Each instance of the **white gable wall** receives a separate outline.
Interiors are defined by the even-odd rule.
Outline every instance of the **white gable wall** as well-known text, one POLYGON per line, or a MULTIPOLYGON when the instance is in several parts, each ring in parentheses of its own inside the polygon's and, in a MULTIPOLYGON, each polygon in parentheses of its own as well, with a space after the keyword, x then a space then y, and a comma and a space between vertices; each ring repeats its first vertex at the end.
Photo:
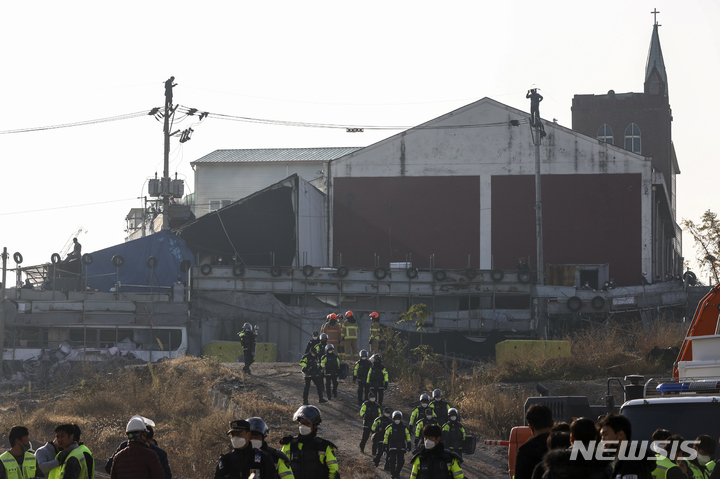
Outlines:
POLYGON ((246 197, 284 179, 293 174, 297 174, 308 181, 322 175, 317 172, 325 169, 326 162, 246 162, 242 163, 195 163, 195 216, 199 217, 209 212, 209 205, 211 200, 226 200, 235 201, 246 197))
MULTIPOLYGON (((491 177, 498 175, 535 175, 535 154, 528 114, 486 98, 477 102, 331 162, 329 172, 330 178, 343 177, 450 176, 478 176, 481 185, 480 252, 480 265, 482 269, 492 269, 491 234, 491 177), (521 124, 516 127, 510 125, 510 120, 521 120, 521 124), (480 125, 471 128, 464 125, 480 125)), ((651 271, 651 237, 652 169, 650 160, 617 147, 606 144, 553 123, 543 122, 547 135, 541 142, 541 174, 546 175, 639 173, 642 178, 642 264, 645 271, 651 271)), ((332 221, 329 221, 329 252, 333 251, 332 221)), ((332 185, 331 181, 328 201, 332 210, 332 185)))

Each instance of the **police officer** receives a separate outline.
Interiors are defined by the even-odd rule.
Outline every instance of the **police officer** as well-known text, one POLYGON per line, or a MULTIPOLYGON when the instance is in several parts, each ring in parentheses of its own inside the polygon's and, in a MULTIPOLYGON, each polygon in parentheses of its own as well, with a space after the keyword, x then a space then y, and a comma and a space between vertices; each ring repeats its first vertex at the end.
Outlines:
POLYGON ((430 403, 430 398, 428 394, 423 393, 419 399, 419 404, 411 413, 409 425, 414 433, 414 427, 419 419, 421 419, 424 414, 425 410, 429 407, 430 403))
POLYGON ((379 316, 378 312, 371 312, 370 315, 371 320, 369 340, 370 348, 372 354, 379 354, 380 350, 379 346, 381 335, 381 330, 379 316))
POLYGON ((327 398, 337 397, 338 380, 338 376, 340 369, 340 362, 335 352, 334 347, 331 343, 326 346, 326 353, 321 362, 321 367, 324 373, 326 385, 327 398))
POLYGON ((340 479, 338 462, 335 453, 337 447, 331 442, 317 436, 317 429, 322 420, 318 407, 303 405, 294 413, 293 420, 299 422, 299 435, 295 437, 287 436, 281 440, 282 452, 289 457, 293 474, 296 479, 340 479))
POLYGON ((307 354, 310 350, 315 348, 320 342, 319 333, 318 331, 313 331, 312 334, 312 339, 308 341, 307 345, 306 346, 305 354, 307 354))
POLYGON ((436 479, 440 478, 455 479, 464 479, 464 475, 461 467, 462 459, 456 454, 444 448, 441 439, 442 432, 440 427, 436 425, 427 425, 423 431, 424 441, 419 451, 411 460, 411 479, 436 479))
POLYGON ((370 359, 373 364, 368 372, 366 380, 371 391, 375 391, 378 402, 382 406, 384 394, 384 390, 387 389, 389 379, 387 370, 382 363, 382 358, 380 354, 374 354, 370 359))
POLYGON ((392 423, 386 428, 383 441, 387 455, 388 469, 391 473, 392 479, 399 479, 400 473, 404 464, 404 454, 411 449, 410 434, 409 430, 402 420, 402 413, 399 411, 395 411, 392 416, 392 423))
POLYGON ((4 479, 32 478, 36 476, 37 465, 36 458, 32 453, 28 452, 31 447, 29 439, 29 433, 28 429, 22 426, 15 426, 11 428, 8 438, 10 443, 11 449, 0 455, 0 460, 3 466, 0 473, 4 479))
POLYGON ((429 425, 437 425, 437 422, 433 412, 433 408, 427 408, 424 413, 424 416, 420 418, 417 422, 415 426, 415 447, 418 448, 422 445, 422 441, 424 440, 423 433, 424 428, 429 425))
POLYGON ((260 417, 252 417, 247 419, 250 431, 250 440, 251 446, 264 452, 273 459, 279 479, 293 479, 293 474, 290 465, 289 458, 282 452, 268 445, 266 441, 269 429, 266 423, 260 417))
MULTIPOLYGON (((372 438, 373 444, 373 450, 372 452, 374 457, 373 462, 376 467, 379 467, 379 463, 384 451, 384 435, 386 428, 392 424, 391 413, 391 408, 386 406, 383 410, 383 414, 375 420, 371 429, 373 434, 372 438)), ((387 459, 386 464, 387 466, 387 459)))
POLYGON ((434 410, 434 414, 437 420, 437 424, 441 426, 447 422, 449 409, 452 407, 447 402, 442 399, 442 391, 439 389, 435 389, 432 394, 433 400, 429 406, 434 410))
POLYGON ((320 341, 318 344, 316 344, 314 348, 318 359, 318 361, 323 357, 325 353, 325 349, 328 343, 328 335, 325 333, 321 333, 319 337, 320 341))
POLYGON ((270 478, 274 479, 278 477, 273 460, 269 455, 259 449, 253 447, 250 441, 250 423, 245 420, 235 420, 230 423, 230 430, 226 433, 231 436, 231 444, 234 451, 221 456, 215 471, 214 479, 225 479, 248 478, 254 473, 256 478, 263 479, 270 478))
POLYGON ((250 365, 254 362, 255 344, 255 335, 251 323, 244 323, 242 331, 238 333, 243 350, 244 360, 244 364, 243 371, 248 374, 251 374, 250 369, 250 365))
POLYGON ((363 435, 360 444, 360 451, 364 454, 365 446, 370 435, 372 426, 376 419, 382 415, 382 408, 376 401, 376 395, 373 393, 369 393, 368 400, 364 402, 361 406, 359 414, 363 421, 363 435))
POLYGON ((451 408, 448 413, 449 420, 442 428, 442 439, 446 448, 455 453, 462 458, 463 448, 464 441, 466 437, 466 433, 463 424, 459 421, 459 417, 457 409, 451 408))
POLYGON ((368 358, 368 352, 365 350, 360 350, 360 358, 355 365, 353 375, 353 381, 357 383, 358 405, 362 405, 363 401, 368 399, 369 387, 367 381, 367 376, 372 364, 368 358))
POLYGON ((322 372, 319 361, 317 357, 317 348, 302 356, 300 363, 302 373, 304 374, 305 384, 303 394, 303 405, 309 405, 308 399, 310 386, 313 382, 316 386, 320 403, 328 402, 323 397, 322 372))
POLYGON ((352 311, 347 311, 345 314, 345 321, 342 323, 341 330, 342 328, 341 337, 343 348, 343 354, 340 359, 347 360, 354 360, 354 356, 358 351, 358 347, 357 343, 358 339, 358 324, 352 311))

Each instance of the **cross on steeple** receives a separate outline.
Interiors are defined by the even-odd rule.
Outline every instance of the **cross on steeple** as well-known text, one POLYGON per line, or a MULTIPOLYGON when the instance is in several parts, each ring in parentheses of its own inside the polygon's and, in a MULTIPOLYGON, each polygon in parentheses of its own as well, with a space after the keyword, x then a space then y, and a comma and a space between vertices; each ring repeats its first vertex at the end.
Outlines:
POLYGON ((651 12, 650 13, 654 15, 654 25, 660 26, 657 22, 657 14, 660 13, 655 7, 654 10, 651 12))

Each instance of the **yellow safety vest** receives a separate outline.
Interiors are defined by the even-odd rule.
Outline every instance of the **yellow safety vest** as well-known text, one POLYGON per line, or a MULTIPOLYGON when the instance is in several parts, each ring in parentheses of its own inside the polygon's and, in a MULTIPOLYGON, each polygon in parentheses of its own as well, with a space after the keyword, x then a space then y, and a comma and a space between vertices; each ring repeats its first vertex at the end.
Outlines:
POLYGON ((343 332, 342 334, 344 339, 357 339, 357 335, 358 329, 357 323, 348 323, 347 321, 343 323, 343 332))
POLYGON ((94 459, 93 455, 89 448, 83 444, 82 443, 79 447, 79 448, 83 453, 87 453, 92 459, 93 457, 93 462, 92 467, 88 469, 88 475, 89 479, 94 479, 95 466, 94 459))
POLYGON ((34 455, 28 452, 24 453, 23 465, 21 469, 14 457, 9 451, 7 451, 0 456, 0 460, 5 468, 6 472, 6 479, 28 479, 34 477, 37 463, 34 455))
POLYGON ((708 462, 705 466, 704 471, 693 463, 688 461, 686 463, 688 467, 692 472, 694 479, 709 479, 712 474, 713 470, 715 466, 715 462, 713 461, 708 462))
POLYGON ((70 452, 65 461, 60 468, 58 476, 59 479, 64 479, 65 471, 67 463, 71 458, 77 459, 81 467, 81 471, 79 479, 88 479, 88 471, 87 466, 83 452, 79 446, 70 452))
POLYGON ((653 478, 658 479, 666 479, 668 469, 678 466, 665 456, 658 454, 656 456, 657 460, 656 462, 656 466, 652 473, 653 478))

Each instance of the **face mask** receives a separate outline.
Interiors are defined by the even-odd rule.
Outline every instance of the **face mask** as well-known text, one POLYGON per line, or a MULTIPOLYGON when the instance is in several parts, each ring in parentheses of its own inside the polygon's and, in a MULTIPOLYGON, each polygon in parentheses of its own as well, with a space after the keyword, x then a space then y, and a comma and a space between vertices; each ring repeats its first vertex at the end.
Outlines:
POLYGON ((376 399, 374 398, 369 398, 369 401, 374 402, 375 402, 376 399))
POLYGON ((253 439, 252 441, 251 439, 251 446, 256 449, 258 449, 262 447, 262 440, 257 440, 253 439))
POLYGON ((246 443, 246 439, 245 438, 237 437, 233 437, 232 436, 231 441, 233 448, 238 449, 240 449, 244 447, 246 443))
POLYGON ((427 408, 428 407, 428 403, 421 403, 421 405, 423 408, 427 408))
POLYGON ((705 466, 711 459, 711 457, 706 455, 698 454, 697 457, 699 464, 705 466))
POLYGON ((300 425, 299 427, 299 431, 300 435, 308 435, 312 432, 312 428, 304 425, 300 425))
POLYGON ((396 424, 400 424, 401 421, 399 420, 394 420, 395 425, 396 424))
POLYGON ((456 416, 452 416, 451 415, 450 420, 455 421, 457 420, 457 417, 456 416))
POLYGON ((25 445, 26 444, 21 444, 21 445, 23 452, 28 452, 31 448, 32 447, 31 444, 25 445))
POLYGON ((383 417, 388 417, 389 419, 390 415, 391 414, 384 414, 386 413, 382 414, 385 416, 383 417))
POLYGON ((435 442, 433 440, 429 439, 425 439, 424 441, 424 445, 426 449, 431 449, 435 446, 435 442))

